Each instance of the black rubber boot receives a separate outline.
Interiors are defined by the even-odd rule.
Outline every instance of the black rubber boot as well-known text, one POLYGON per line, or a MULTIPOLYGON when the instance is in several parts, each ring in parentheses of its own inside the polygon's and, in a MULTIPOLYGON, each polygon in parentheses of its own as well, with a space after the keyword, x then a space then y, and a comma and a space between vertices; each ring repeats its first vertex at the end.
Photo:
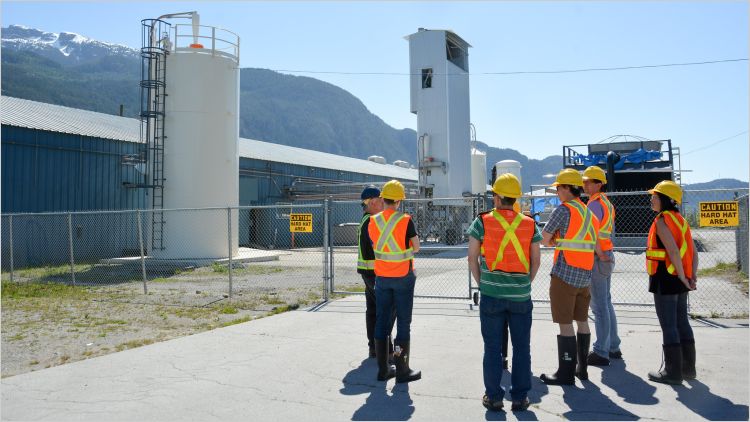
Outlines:
POLYGON ((395 377, 396 373, 395 366, 388 364, 388 343, 383 340, 379 340, 375 339, 375 347, 378 366, 378 370, 377 381, 386 381, 391 378, 395 377))
POLYGON ((661 383, 674 385, 678 385, 682 383, 682 353, 681 346, 678 342, 674 344, 663 345, 664 359, 664 368, 655 372, 649 372, 648 376, 650 380, 661 383))
POLYGON ((421 379, 421 371, 417 371, 410 369, 409 363, 410 355, 410 342, 400 342, 396 344, 394 354, 394 360, 396 367, 396 383, 405 383, 421 379))
POLYGON ((577 333, 577 365, 575 373, 575 376, 582 380, 588 380, 588 374, 587 370, 588 362, 587 360, 589 351, 591 334, 585 334, 577 333))
POLYGON ((688 380, 692 380, 696 379, 696 373, 695 362, 696 358, 695 343, 695 339, 687 340, 681 342, 682 360, 682 375, 683 379, 688 380))
POLYGON ((577 360, 577 345, 575 336, 563 336, 557 335, 558 351, 558 363, 559 367, 555 374, 551 375, 542 374, 540 378, 545 384, 552 385, 574 385, 574 376, 577 360))

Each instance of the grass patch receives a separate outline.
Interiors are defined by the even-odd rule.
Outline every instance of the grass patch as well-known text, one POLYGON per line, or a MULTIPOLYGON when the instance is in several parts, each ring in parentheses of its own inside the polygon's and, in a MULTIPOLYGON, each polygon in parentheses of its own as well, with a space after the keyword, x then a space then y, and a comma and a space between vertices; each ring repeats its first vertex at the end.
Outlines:
POLYGON ((227 306, 222 308, 218 311, 222 314, 234 314, 238 313, 238 309, 232 306, 227 306))
MULTIPOLYGON (((29 267, 20 269, 15 269, 14 273, 14 277, 18 277, 32 279, 39 279, 59 277, 70 277, 71 269, 70 263, 57 266, 29 267)), ((93 265, 87 264, 76 264, 73 266, 75 273, 86 271, 91 269, 93 265)), ((10 278, 10 272, 2 272, 2 279, 10 278)))
POLYGON ((245 317, 244 317, 225 322, 220 324, 219 327, 225 327, 238 324, 247 322, 252 320, 254 318, 251 316, 247 316, 245 317))
POLYGON ((1 295, 3 299, 47 298, 89 299, 91 296, 89 290, 84 287, 70 285, 62 283, 34 283, 2 282, 1 295))
POLYGON ((120 351, 128 349, 135 348, 154 343, 154 339, 140 339, 136 340, 132 340, 118 345, 115 348, 116 351, 120 351))
POLYGON ((747 295, 749 290, 748 287, 748 275, 740 271, 735 263, 727 263, 719 262, 715 267, 701 269, 697 272, 699 277, 704 277, 708 276, 722 278, 738 285, 739 288, 747 295))
POLYGON ((342 291, 349 292, 365 292, 366 290, 365 286, 363 285, 346 285, 342 290, 342 291))

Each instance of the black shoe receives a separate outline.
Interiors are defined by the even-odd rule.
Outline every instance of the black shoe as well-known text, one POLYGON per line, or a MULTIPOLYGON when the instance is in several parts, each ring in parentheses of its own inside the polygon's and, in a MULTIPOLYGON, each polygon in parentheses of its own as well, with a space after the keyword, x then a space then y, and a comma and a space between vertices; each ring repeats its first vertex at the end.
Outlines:
POLYGON ((482 402, 483 406, 489 410, 494 411, 502 411, 503 409, 503 403, 502 399, 495 401, 491 401, 487 395, 483 395, 482 402))
POLYGON ((609 358, 612 359, 622 359, 622 353, 621 351, 617 351, 615 352, 609 352, 609 358))
POLYGON ((588 374, 587 369, 588 363, 587 358, 589 353, 591 333, 585 334, 578 333, 576 337, 577 353, 577 364, 575 372, 575 376, 583 381, 588 379, 588 374))
POLYGON ((387 343, 381 340, 375 340, 375 345, 376 355, 378 366, 377 381, 385 381, 396 376, 396 370, 394 366, 389 364, 387 360, 388 356, 387 352, 388 348, 387 343))
POLYGON ((609 359, 602 357, 594 352, 592 351, 591 351, 586 358, 588 365, 599 366, 608 366, 611 364, 610 363, 609 359))
POLYGON ((529 399, 525 398, 524 400, 520 401, 513 401, 512 404, 511 410, 515 412, 516 411, 524 411, 529 407, 530 403, 529 399))
POLYGON ((683 379, 688 380, 692 380, 696 379, 696 370, 695 366, 696 356, 695 343, 694 338, 690 340, 686 340, 681 343, 682 355, 682 375, 683 379))
POLYGON ((394 346, 394 361, 396 368, 396 383, 407 383, 421 379, 421 371, 412 370, 409 365, 410 357, 410 342, 400 342, 394 346))

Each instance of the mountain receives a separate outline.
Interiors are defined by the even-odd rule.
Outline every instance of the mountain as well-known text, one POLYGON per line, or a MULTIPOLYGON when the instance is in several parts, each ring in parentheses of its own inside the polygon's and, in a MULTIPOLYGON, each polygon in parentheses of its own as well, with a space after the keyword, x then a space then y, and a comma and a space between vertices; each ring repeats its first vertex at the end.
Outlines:
POLYGON ((118 56, 137 59, 139 55, 138 50, 122 45, 108 43, 90 39, 78 34, 65 32, 59 33, 44 32, 40 30, 19 25, 11 25, 6 28, 2 28, 2 47, 4 55, 7 51, 29 51, 34 52, 40 56, 50 59, 64 66, 71 66, 98 61, 103 58, 118 56))
MULTIPOLYGON (((370 111, 361 101, 347 91, 333 85, 310 77, 287 75, 265 69, 243 68, 240 80, 240 136, 255 139, 363 159, 371 155, 382 155, 390 162, 404 160, 410 163, 416 163, 416 132, 412 129, 394 129, 370 111)), ((139 87, 141 66, 139 50, 121 45, 97 41, 75 33, 52 33, 17 25, 0 29, 2 37, 2 95, 117 115, 122 104, 124 117, 138 117, 140 96, 139 87)), ((529 158, 513 149, 495 148, 478 141, 477 148, 487 154, 487 181, 496 162, 511 159, 520 162, 524 192, 532 185, 549 184, 553 180, 542 176, 557 173, 562 167, 562 156, 555 155, 539 160, 529 158)), ((743 183, 730 178, 711 182, 713 187, 737 187, 731 183, 743 183)), ((691 189, 704 189, 697 185, 689 185, 691 189)))
POLYGON ((709 182, 689 184, 683 185, 684 190, 703 190, 726 189, 748 189, 748 182, 744 182, 736 179, 717 179, 709 182))

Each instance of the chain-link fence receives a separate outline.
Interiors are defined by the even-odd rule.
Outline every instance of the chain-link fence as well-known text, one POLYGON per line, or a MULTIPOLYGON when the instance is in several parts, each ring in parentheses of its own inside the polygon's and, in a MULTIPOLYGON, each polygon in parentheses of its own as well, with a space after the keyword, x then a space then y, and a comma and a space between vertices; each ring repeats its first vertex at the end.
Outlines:
MULTIPOLYGON (((2 277, 4 282, 59 282, 86 286, 107 299, 188 306, 202 306, 225 299, 247 309, 265 309, 282 304, 310 304, 328 299, 330 293, 362 293, 365 286, 356 271, 358 226, 363 213, 359 201, 321 201, 315 202, 232 208, 2 215, 2 277)), ((699 254, 699 289, 690 295, 691 312, 713 315, 745 315, 748 308, 747 283, 747 189, 685 191, 682 212, 690 223, 699 254), (700 227, 699 203, 703 202, 736 201, 740 197, 739 227, 700 227), (728 275, 725 267, 742 268, 728 275)), ((415 259, 418 297, 470 299, 474 290, 468 268, 466 231, 477 214, 491 207, 490 197, 471 197, 451 199, 405 200, 402 208, 413 216, 423 246, 415 259)), ((612 280, 612 302, 623 305, 652 306, 644 255, 647 233, 654 216, 647 192, 609 193, 617 213, 614 238, 616 263, 612 280)), ((521 197, 521 206, 543 226, 553 208, 560 203, 555 195, 521 197)), ((532 299, 547 302, 553 249, 543 247, 540 272, 532 287, 532 299)))
POLYGON ((325 263, 327 257, 323 243, 325 228, 323 204, 257 207, 136 211, 23 214, 2 215, 2 282, 63 283, 87 287, 96 299, 182 306, 203 306, 225 299, 244 309, 270 309, 279 305, 300 305, 320 302, 327 298, 325 263), (290 233, 290 217, 296 214, 309 216, 309 232, 290 233))

